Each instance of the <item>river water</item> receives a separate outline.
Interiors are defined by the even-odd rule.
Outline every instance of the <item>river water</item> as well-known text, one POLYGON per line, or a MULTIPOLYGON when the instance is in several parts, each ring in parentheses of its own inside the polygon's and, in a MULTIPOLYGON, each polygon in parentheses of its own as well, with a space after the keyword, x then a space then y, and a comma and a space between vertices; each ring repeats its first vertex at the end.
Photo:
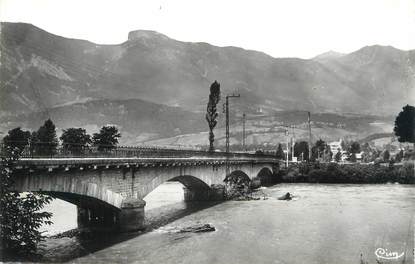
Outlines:
MULTIPOLYGON (((213 205, 190 206, 182 201, 183 195, 182 185, 175 183, 168 183, 162 185, 146 197, 147 204, 146 209, 149 224, 154 227, 151 231, 134 236, 79 258, 70 260, 71 263, 225 263, 306 263, 313 264, 334 263, 345 264, 376 263, 375 251, 379 248, 384 249, 384 254, 378 250, 378 256, 385 256, 394 252, 401 257, 386 261, 382 259, 380 263, 413 263, 415 195, 415 187, 408 185, 364 185, 282 184, 260 189, 269 199, 252 201, 229 201, 213 205), (212 224, 217 231, 206 233, 178 233, 179 229, 197 224, 212 224), (294 200, 284 201, 276 199, 287 192, 294 194, 294 200)), ((55 213, 56 225, 48 229, 55 232, 76 227, 76 218, 75 207, 56 200, 50 207, 55 213)))

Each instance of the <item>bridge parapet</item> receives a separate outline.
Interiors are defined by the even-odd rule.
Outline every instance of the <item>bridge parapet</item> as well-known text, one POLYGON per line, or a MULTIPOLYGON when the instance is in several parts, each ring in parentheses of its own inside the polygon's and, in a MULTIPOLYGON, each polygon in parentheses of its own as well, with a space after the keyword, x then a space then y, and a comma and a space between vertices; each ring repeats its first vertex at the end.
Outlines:
MULTIPOLYGON (((255 154, 243 152, 232 152, 228 153, 224 152, 212 152, 200 150, 188 149, 181 149, 154 147, 128 146, 118 146, 108 150, 101 150, 97 147, 94 146, 90 147, 82 147, 75 150, 71 149, 66 146, 60 146, 52 153, 42 153, 36 150, 36 148, 30 145, 26 145, 21 151, 21 158, 48 158, 52 159, 67 158, 155 158, 193 158, 200 157, 236 159, 237 158, 241 159, 244 158, 249 159, 261 157, 262 158, 275 158, 275 156, 267 154, 255 154)), ((3 142, 0 145, 0 157, 4 157, 7 156, 7 150, 3 142)), ((44 145, 48 143, 41 143, 44 145)))

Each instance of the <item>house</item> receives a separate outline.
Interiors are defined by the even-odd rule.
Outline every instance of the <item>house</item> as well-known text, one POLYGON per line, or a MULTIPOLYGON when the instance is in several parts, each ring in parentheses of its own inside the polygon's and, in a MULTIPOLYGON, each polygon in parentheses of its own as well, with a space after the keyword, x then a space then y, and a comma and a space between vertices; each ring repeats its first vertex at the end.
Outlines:
POLYGON ((362 162, 363 157, 364 153, 362 150, 360 153, 355 153, 356 161, 358 162, 362 162))
POLYGON ((333 154, 333 156, 340 150, 341 153, 343 150, 341 144, 342 144, 342 140, 341 139, 338 141, 336 141, 328 143, 329 146, 331 151, 333 154))

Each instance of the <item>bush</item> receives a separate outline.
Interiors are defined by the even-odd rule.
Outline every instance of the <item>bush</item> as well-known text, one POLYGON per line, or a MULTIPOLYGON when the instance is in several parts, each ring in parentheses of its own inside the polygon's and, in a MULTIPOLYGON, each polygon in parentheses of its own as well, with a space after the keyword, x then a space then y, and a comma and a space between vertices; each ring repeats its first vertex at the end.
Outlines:
POLYGON ((317 183, 326 183, 328 180, 328 175, 326 170, 320 169, 312 169, 308 175, 309 179, 310 182, 317 183))
POLYGON ((286 171, 280 171, 279 174, 283 181, 288 182, 302 182, 306 181, 318 183, 378 183, 397 182, 403 184, 415 184, 414 166, 414 162, 407 162, 400 166, 393 165, 387 166, 378 165, 348 164, 340 165, 336 163, 323 164, 323 163, 308 164, 300 165, 298 169, 293 167, 286 171))
POLYGON ((395 178, 396 178, 396 182, 400 182, 410 184, 414 184, 415 182, 415 178, 414 163, 412 162, 405 162, 402 167, 398 167, 400 168, 394 170, 395 178))
POLYGON ((44 195, 29 193, 25 195, 19 195, 19 193, 10 191, 13 182, 14 166, 17 156, 6 159, 2 158, 0 165, 0 239, 0 250, 4 250, 4 253, 11 253, 18 256, 30 254, 36 252, 37 243, 45 238, 38 229, 42 224, 52 224, 49 220, 53 214, 46 212, 40 212, 40 210, 53 199, 44 195))

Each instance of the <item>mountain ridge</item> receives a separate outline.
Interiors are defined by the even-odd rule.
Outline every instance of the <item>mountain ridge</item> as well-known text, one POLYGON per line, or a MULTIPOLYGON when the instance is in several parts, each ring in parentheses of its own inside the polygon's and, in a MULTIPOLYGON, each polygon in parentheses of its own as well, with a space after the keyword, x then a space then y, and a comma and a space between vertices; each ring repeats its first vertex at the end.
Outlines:
MULTIPOLYGON (((366 107, 361 106, 370 98, 362 98, 361 93, 366 96, 376 97, 376 90, 371 87, 372 80, 379 78, 368 74, 386 76, 393 74, 391 80, 403 85, 403 77, 398 75, 415 65, 415 52, 408 52, 388 47, 373 46, 360 49, 352 53, 335 58, 320 61, 295 58, 276 58, 259 51, 251 51, 236 47, 219 47, 204 43, 180 42, 155 31, 139 30, 130 32, 130 40, 114 45, 99 45, 85 40, 69 39, 51 34, 28 24, 2 23, 2 43, 1 50, 3 54, 1 74, 6 81, 2 91, 2 97, 8 98, 0 108, 2 113, 15 111, 19 112, 39 110, 43 104, 50 107, 71 101, 83 100, 87 98, 100 99, 117 99, 140 98, 148 101, 170 105, 179 105, 188 109, 203 109, 201 100, 206 97, 206 91, 212 81, 217 80, 222 84, 224 94, 237 90, 245 96, 241 100, 252 108, 261 105, 273 109, 292 109, 293 104, 300 105, 312 111, 339 111, 375 114, 379 100, 366 107), (399 65, 385 73, 380 69, 372 70, 370 65, 361 63, 371 56, 382 56, 379 60, 388 60, 390 56, 397 56, 398 60, 408 59, 409 64, 406 68, 399 65), (350 98, 351 105, 344 104, 340 97, 350 98), (382 50, 370 53, 366 50, 382 50), (372 90, 367 96, 364 90, 372 90)), ((403 102, 395 97, 393 102, 388 102, 389 107, 383 112, 396 111, 403 102)), ((381 88, 386 91, 385 97, 397 92, 391 84, 381 88)), ((406 89, 414 83, 414 78, 410 77, 406 89)), ((415 94, 411 93, 405 97, 414 98, 415 94)), ((385 84, 381 82, 375 86, 385 84)))
MULTIPOLYGON (((137 100, 137 105, 128 107, 140 109, 140 105, 156 104, 160 107, 169 106, 179 107, 183 112, 196 114, 202 120, 208 98, 210 84, 215 80, 221 83, 222 100, 227 93, 237 92, 241 94, 240 98, 231 101, 231 112, 238 113, 273 115, 279 111, 292 111, 301 110, 314 112, 347 113, 362 115, 396 115, 402 106, 415 100, 415 76, 409 72, 415 67, 415 50, 405 51, 386 46, 368 46, 351 53, 340 56, 327 56, 323 59, 275 58, 261 51, 252 51, 237 47, 220 47, 201 42, 183 42, 172 39, 160 33, 146 30, 131 31, 127 40, 119 44, 103 45, 84 40, 66 38, 52 34, 29 24, 7 23, 1 22, 1 57, 0 118, 5 120, 21 115, 27 115, 79 104, 94 111, 103 112, 105 108, 93 106, 90 102, 118 101, 137 100)), ((122 122, 131 123, 145 115, 138 111, 136 117, 130 116, 122 122)), ((159 131, 161 135, 168 137, 178 135, 175 131, 159 131)), ((198 131, 204 127, 199 122, 193 132, 198 131)), ((150 127, 157 127, 154 115, 150 127)), ((169 125, 161 129, 175 129, 169 125)), ((180 111, 172 111, 178 116, 180 111)), ((140 133, 148 133, 140 129, 140 133)))

